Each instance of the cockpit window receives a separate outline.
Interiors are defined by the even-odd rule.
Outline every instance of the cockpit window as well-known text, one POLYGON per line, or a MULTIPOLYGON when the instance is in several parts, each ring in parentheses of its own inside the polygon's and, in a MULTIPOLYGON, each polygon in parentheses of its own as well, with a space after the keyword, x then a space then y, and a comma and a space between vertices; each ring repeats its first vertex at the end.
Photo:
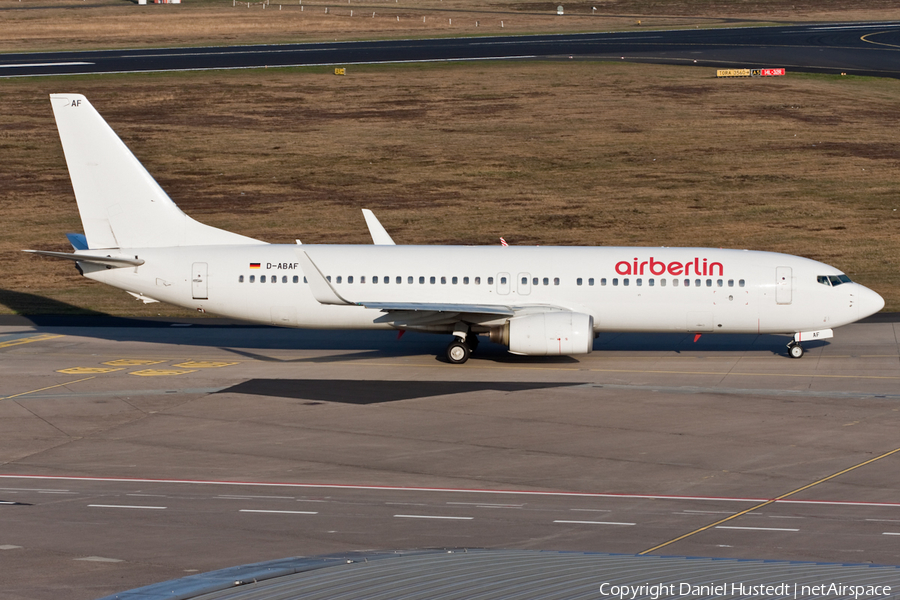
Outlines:
POLYGON ((852 283, 851 279, 845 274, 838 275, 827 275, 829 276, 821 275, 817 276, 817 282, 824 285, 829 286, 836 286, 840 285, 844 283, 852 283))

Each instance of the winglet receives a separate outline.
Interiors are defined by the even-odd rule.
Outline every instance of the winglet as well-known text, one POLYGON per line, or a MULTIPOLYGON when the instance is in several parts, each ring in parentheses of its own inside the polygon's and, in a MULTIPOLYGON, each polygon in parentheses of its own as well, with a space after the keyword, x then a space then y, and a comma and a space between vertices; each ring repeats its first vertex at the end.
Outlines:
POLYGON ((375 245, 396 245, 394 241, 386 231, 372 211, 368 209, 362 209, 369 231, 375 245))
POLYGON ((354 304, 346 300, 337 293, 318 268, 303 250, 299 250, 297 254, 300 264, 313 295, 318 302, 322 304, 333 305, 352 305, 354 304))

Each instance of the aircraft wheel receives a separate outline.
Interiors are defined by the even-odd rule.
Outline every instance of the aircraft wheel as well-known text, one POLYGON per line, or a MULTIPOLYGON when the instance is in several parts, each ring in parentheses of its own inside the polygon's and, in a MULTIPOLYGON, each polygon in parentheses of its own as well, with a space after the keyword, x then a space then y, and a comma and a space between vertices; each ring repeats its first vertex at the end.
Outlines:
POLYGON ((446 354, 450 363, 455 364, 463 364, 468 360, 470 353, 468 346, 462 341, 456 340, 448 346, 446 354))
POLYGON ((789 346, 789 355, 791 358, 798 359, 802 357, 804 353, 803 347, 799 344, 796 343, 789 346))

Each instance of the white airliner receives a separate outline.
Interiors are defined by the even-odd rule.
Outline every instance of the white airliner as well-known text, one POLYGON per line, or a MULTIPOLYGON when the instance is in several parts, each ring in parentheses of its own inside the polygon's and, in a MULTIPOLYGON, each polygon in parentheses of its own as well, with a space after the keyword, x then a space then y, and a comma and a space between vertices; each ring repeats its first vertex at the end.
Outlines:
POLYGON ((85 233, 68 235, 75 254, 29 250, 37 254, 74 260, 82 275, 121 289, 146 302, 161 301, 196 310, 254 322, 291 327, 329 329, 394 329, 453 334, 446 356, 451 363, 465 363, 482 334, 521 355, 573 355, 589 353, 600 331, 777 334, 793 334, 787 353, 796 359, 804 355, 801 342, 832 337, 832 330, 882 310, 885 302, 877 293, 853 281, 834 267, 802 257, 767 252, 697 248, 616 247, 397 246, 370 211, 363 211, 375 245, 274 245, 202 224, 183 214, 83 95, 51 95, 51 101, 85 233))

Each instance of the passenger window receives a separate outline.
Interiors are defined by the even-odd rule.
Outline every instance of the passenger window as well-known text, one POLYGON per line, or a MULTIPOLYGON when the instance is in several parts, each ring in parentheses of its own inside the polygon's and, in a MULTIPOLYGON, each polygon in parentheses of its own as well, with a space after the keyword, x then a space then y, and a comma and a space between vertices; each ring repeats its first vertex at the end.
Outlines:
POLYGON ((554 277, 554 285, 556 286, 560 285, 560 278, 556 277, 555 279, 554 277))
POLYGON ((528 284, 528 280, 527 277, 522 277, 521 280, 522 285, 526 285, 528 284))
POLYGON ((425 278, 424 276, 420 276, 419 279, 419 284, 424 284, 425 282, 425 278))
POLYGON ((239 277, 239 283, 243 283, 244 281, 244 277, 245 276, 241 275, 239 277))
POLYGON ((249 278, 249 282, 252 283, 256 282, 255 281, 255 276, 253 275, 252 274, 249 278))
POLYGON ((639 278, 637 279, 636 280, 636 285, 638 286, 642 286, 642 280, 643 279, 639 278))
POLYGON ((282 277, 282 283, 288 283, 288 278, 286 275, 282 277))
POLYGON ((260 282, 262 283, 266 283, 266 277, 267 276, 263 275, 261 276, 260 277, 260 282))
POLYGON ((436 277, 434 276, 432 276, 429 278, 430 284, 435 284, 436 282, 436 277))
POLYGON ((707 279, 706 282, 706 286, 708 287, 712 287, 713 283, 711 279, 707 279))
POLYGON ((475 277, 474 280, 474 284, 476 285, 480 285, 481 282, 480 277, 475 277))
POLYGON ((650 278, 648 281, 648 285, 652 287, 653 286, 655 285, 655 282, 653 278, 650 278))
POLYGON ((451 283, 455 285, 458 284, 458 277, 454 276, 451 280, 451 283))
MULTIPOLYGON (((594 284, 594 278, 589 278, 588 280, 588 284, 589 286, 593 286, 594 284)), ((605 278, 603 279, 601 279, 601 285, 606 285, 605 278)))
POLYGON ((728 282, 728 287, 734 287, 734 281, 733 279, 729 279, 728 282))
POLYGON ((327 281, 330 283, 332 280, 331 276, 329 275, 327 276, 326 277, 327 281))
POLYGON ((441 278, 441 284, 446 284, 447 282, 446 278, 447 277, 443 276, 441 278))
POLYGON ((678 287, 679 283, 679 280, 677 279, 673 279, 673 287, 678 287))
POLYGON ((582 286, 583 282, 582 278, 577 278, 576 281, 576 285, 578 286, 582 286))
POLYGON ((700 279, 695 279, 694 285, 697 287, 699 287, 702 285, 700 279))
POLYGON ((377 284, 379 279, 378 276, 373 276, 372 278, 372 282, 373 284, 377 284))
POLYGON ((308 283, 306 276, 304 276, 303 279, 303 283, 306 284, 308 283))
POLYGON ((684 285, 685 287, 689 287, 690 285, 690 280, 688 279, 684 279, 684 285))
POLYGON ((488 277, 487 280, 487 285, 493 285, 494 281, 494 278, 492 277, 488 277))
MULTIPOLYGON (((605 286, 607 285, 607 281, 606 278, 601 278, 600 283, 601 286, 605 286)), ((593 285, 593 279, 590 280, 590 285, 593 285)))
MULTIPOLYGON (((549 285, 549 278, 545 278, 547 277, 543 278, 543 285, 545 285, 545 286, 549 285)), ((535 284, 536 285, 537 285, 538 281, 536 277, 534 282, 535 284)))
POLYGON ((271 282, 273 283, 277 283, 277 276, 274 276, 274 274, 271 278, 271 282))
POLYGON ((612 285, 614 286, 618 286, 619 282, 618 278, 613 278, 612 281, 612 285))
MULTIPOLYGON (((366 283, 366 278, 365 276, 361 276, 360 279, 360 283, 362 284, 366 283)), ((350 282, 352 283, 352 279, 350 282)))
MULTIPOLYGON (((395 283, 399 285, 402 283, 402 277, 400 276, 396 276, 396 278, 395 283)), ((412 283, 412 279, 410 276, 409 281, 409 283, 412 283)))
POLYGON ((660 280, 660 285, 661 287, 665 287, 666 285, 666 278, 665 280, 664 278, 660 280))
POLYGON ((623 286, 629 286, 630 284, 630 279, 628 278, 623 278, 623 286))
POLYGON ((718 279, 717 282, 717 286, 722 288, 724 283, 722 279, 718 279))
POLYGON ((469 283, 469 278, 470 277, 467 276, 463 277, 463 283, 464 285, 468 285, 469 283))
POLYGON ((500 284, 503 285, 507 284, 507 279, 505 276, 500 278, 500 284))
POLYGON ((336 278, 336 282, 337 284, 341 284, 342 282, 342 276, 337 276, 336 278))
POLYGON ((294 275, 292 279, 292 282, 295 284, 299 283, 299 276, 295 275, 294 275))
POLYGON ((745 280, 741 279, 739 281, 739 287, 745 287, 745 280))
POLYGON ((348 276, 347 281, 348 284, 352 284, 353 282, 353 276, 348 276))

